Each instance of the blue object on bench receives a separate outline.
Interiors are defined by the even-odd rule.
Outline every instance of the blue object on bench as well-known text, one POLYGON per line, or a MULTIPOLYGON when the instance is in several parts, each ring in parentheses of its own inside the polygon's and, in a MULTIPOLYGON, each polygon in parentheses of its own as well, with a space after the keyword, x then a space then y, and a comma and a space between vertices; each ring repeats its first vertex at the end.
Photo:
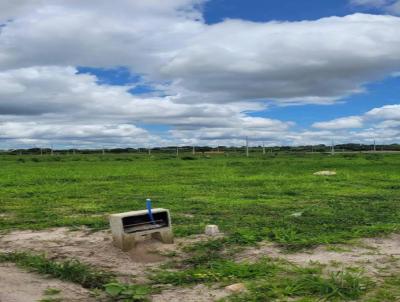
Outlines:
POLYGON ((155 222, 152 212, 152 206, 151 199, 146 199, 146 206, 148 213, 148 215, 152 223, 155 224, 155 222))

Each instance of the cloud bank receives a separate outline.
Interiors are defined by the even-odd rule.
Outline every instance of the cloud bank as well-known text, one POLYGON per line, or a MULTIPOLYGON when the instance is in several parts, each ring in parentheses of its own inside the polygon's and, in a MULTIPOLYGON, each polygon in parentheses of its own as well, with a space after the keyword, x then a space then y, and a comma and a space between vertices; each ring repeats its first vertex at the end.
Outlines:
MULTIPOLYGON (((309 129, 302 129, 293 122, 254 116, 257 111, 266 111, 271 106, 302 105, 306 104, 329 105, 351 95, 365 92, 367 84, 400 72, 400 18, 395 16, 359 14, 298 22, 253 22, 242 20, 227 20, 210 26, 204 22, 201 10, 204 0, 174 0, 118 1, 118 5, 104 0, 91 1, 65 0, 20 0, 0 4, 0 135, 0 145, 12 147, 21 144, 58 144, 65 146, 73 144, 151 146, 173 144, 242 144, 246 135, 254 142, 265 141, 270 144, 294 144, 312 142, 326 142, 339 131, 347 131, 345 139, 369 139, 380 131, 386 131, 388 141, 397 139, 396 117, 397 107, 383 107, 372 110, 363 117, 354 116, 316 123, 309 129), (153 88, 149 93, 135 94, 130 92, 138 83, 134 82, 119 86, 100 83, 94 75, 77 73, 77 66, 89 66, 93 68, 112 68, 123 66, 141 77, 140 83, 153 88), (386 118, 372 118, 372 112, 386 112, 386 118), (380 121, 375 125, 364 121, 369 116, 369 121, 380 121), (154 126, 163 127, 163 131, 153 131, 154 126)), ((358 1, 353 4, 385 6, 387 1, 358 1)))

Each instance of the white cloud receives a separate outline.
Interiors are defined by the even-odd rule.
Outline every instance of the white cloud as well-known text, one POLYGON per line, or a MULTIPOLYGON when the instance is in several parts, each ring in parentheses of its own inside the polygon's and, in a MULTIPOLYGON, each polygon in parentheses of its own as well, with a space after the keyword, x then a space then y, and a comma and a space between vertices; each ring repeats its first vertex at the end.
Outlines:
POLYGON ((397 126, 397 122, 400 122, 400 104, 396 104, 394 105, 386 105, 378 108, 374 108, 370 110, 364 114, 359 116, 351 116, 339 118, 333 120, 321 122, 314 123, 312 127, 327 130, 335 130, 367 127, 371 125, 378 128, 389 128, 397 126))
POLYGON ((388 5, 391 1, 392 0, 350 0, 350 3, 353 5, 364 6, 379 7, 383 7, 388 5))
POLYGON ((152 81, 170 81, 166 88, 168 93, 176 95, 175 102, 195 103, 201 102, 223 103, 247 100, 269 99, 281 103, 331 103, 338 98, 363 91, 363 84, 387 76, 400 69, 400 37, 398 33, 400 18, 357 14, 344 17, 332 17, 314 21, 257 23, 239 20, 227 20, 218 24, 206 25, 202 20, 201 12, 193 7, 203 1, 187 0, 161 1, 120 1, 118 6, 105 0, 84 2, 83 1, 44 1, 34 9, 25 10, 2 30, 0 42, 0 68, 7 69, 44 65, 78 65, 108 67, 125 65, 152 81))
POLYGON ((357 6, 372 7, 381 9, 385 12, 396 15, 400 14, 400 0, 350 0, 350 4, 357 6))
POLYGON ((338 143, 356 142, 365 143, 370 143, 374 140, 379 141, 379 143, 389 143, 398 142, 400 137, 400 104, 394 105, 387 105, 377 108, 375 108, 359 116, 354 116, 344 117, 324 122, 314 123, 313 127, 321 129, 323 131, 306 131, 299 134, 299 139, 308 139, 312 141, 328 141, 334 139, 338 143), (323 138, 325 135, 325 140, 323 138))
POLYGON ((13 19, 28 11, 37 9, 38 6, 43 4, 46 2, 42 0, 14 0, 12 1, 1 1, 0 4, 0 24, 7 21, 8 20, 13 19))
POLYGON ((397 0, 397 1, 387 7, 387 11, 393 14, 400 15, 400 0, 397 0))
POLYGON ((395 128, 399 128, 400 130, 400 119, 398 120, 387 120, 380 123, 375 127, 382 129, 395 128))
POLYGON ((252 120, 250 124, 242 123, 221 128, 210 128, 204 127, 196 129, 182 130, 172 130, 171 134, 177 139, 188 144, 199 143, 217 145, 225 144, 232 145, 243 146, 245 137, 248 136, 252 145, 260 145, 265 142, 268 145, 296 145, 319 144, 323 143, 329 146, 333 141, 337 144, 356 142, 370 144, 375 140, 379 144, 399 142, 400 134, 400 105, 388 105, 373 109, 360 116, 353 116, 338 118, 333 120, 315 123, 311 126, 319 130, 299 129, 294 129, 294 124, 290 123, 284 123, 275 120, 265 121, 266 127, 257 128, 258 120, 252 120))
POLYGON ((193 0, 174 0, 166 1, 152 0, 140 1, 120 0, 117 5, 113 2, 102 0, 98 1, 56 0, 54 1, 39 1, 40 5, 36 5, 35 9, 27 9, 17 16, 2 29, 0 43, 0 68, 5 69, 43 65, 77 65, 109 67, 128 65, 138 72, 145 73, 154 72, 167 60, 173 56, 178 49, 184 45, 189 37, 196 34, 202 30, 203 26, 201 13, 192 7, 201 1, 193 0))
POLYGON ((264 118, 247 116, 243 111, 265 109, 264 105, 257 103, 237 103, 221 106, 214 104, 188 104, 174 103, 171 97, 146 96, 142 97, 132 95, 126 91, 132 86, 120 86, 98 85, 96 77, 85 74, 77 74, 77 70, 71 67, 46 66, 48 67, 34 67, 11 70, 0 72, 0 82, 13 84, 0 86, 0 139, 12 141, 28 141, 32 139, 38 142, 52 141, 56 140, 65 143, 78 140, 100 144, 107 142, 134 144, 143 143, 146 139, 150 145, 162 145, 166 140, 158 135, 154 136, 133 124, 163 124, 174 128, 176 132, 187 133, 201 129, 206 129, 211 132, 228 131, 233 128, 242 129, 241 135, 252 132, 261 134, 265 132, 276 130, 282 131, 287 129, 293 124, 264 118))
POLYGON ((385 120, 400 120, 400 104, 397 104, 393 105, 386 105, 382 107, 378 108, 375 108, 369 111, 364 115, 368 118, 369 118, 385 120))
POLYGON ((313 21, 276 23, 256 23, 237 20, 230 20, 209 27, 199 35, 194 36, 188 46, 182 49, 162 70, 164 76, 179 80, 179 85, 191 90, 206 93, 216 93, 225 94, 226 100, 243 99, 273 99, 281 102, 294 101, 301 103, 326 103, 343 96, 363 91, 362 84, 383 77, 390 70, 397 71, 400 65, 400 37, 398 33, 400 18, 357 14, 340 18, 334 17, 313 21))
MULTIPOLYGON (((0 139, 15 142, 45 143, 51 140, 66 144, 72 141, 80 141, 92 144, 108 143, 151 144, 201 142, 216 144, 223 143, 241 144, 246 135, 253 141, 263 140, 273 143, 294 143, 326 138, 330 134, 350 128, 363 127, 363 121, 378 115, 387 115, 387 122, 396 120, 391 109, 377 108, 360 118, 350 117, 314 124, 324 131, 294 131, 292 122, 251 116, 250 112, 266 110, 266 100, 279 105, 308 104, 330 104, 345 96, 365 91, 364 84, 395 74, 400 70, 400 17, 357 14, 344 17, 332 17, 314 21, 257 23, 240 20, 229 20, 213 25, 205 24, 199 7, 203 0, 121 0, 116 3, 104 0, 17 0, 0 2, 0 24, 6 22, 0 29, 0 139), (76 74, 76 65, 108 68, 126 66, 143 77, 145 82, 161 90, 161 94, 138 95, 134 96, 126 91, 134 85, 121 86, 99 85, 95 77, 87 74, 76 74), (144 129, 149 124, 165 125, 171 131, 157 135, 144 129)), ((382 126, 386 120, 380 120, 382 126)))
POLYGON ((349 116, 351 117, 347 117, 335 119, 330 121, 320 122, 315 123, 312 125, 315 129, 316 128, 329 130, 342 129, 361 128, 363 126, 363 122, 361 117, 355 116, 349 116))
POLYGON ((148 132, 132 125, 123 124, 115 125, 107 125, 65 124, 55 124, 35 122, 6 122, 1 124, 0 133, 0 138, 13 137, 11 138, 20 139, 28 137, 33 137, 36 139, 72 139, 72 140, 84 138, 91 138, 89 139, 98 138, 124 138, 126 137, 131 138, 144 137, 148 136, 148 132))

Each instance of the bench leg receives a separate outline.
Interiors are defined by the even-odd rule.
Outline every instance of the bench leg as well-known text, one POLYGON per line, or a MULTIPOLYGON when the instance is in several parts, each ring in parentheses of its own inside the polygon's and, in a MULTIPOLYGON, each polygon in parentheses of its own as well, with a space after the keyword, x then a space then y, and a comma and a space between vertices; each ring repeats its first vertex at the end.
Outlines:
POLYGON ((121 242, 117 243, 117 245, 115 244, 115 240, 113 244, 119 247, 125 252, 129 251, 130 250, 135 247, 138 240, 136 235, 130 234, 124 234, 122 237, 122 238, 121 242))
POLYGON ((152 238, 159 240, 164 243, 171 244, 175 241, 174 240, 173 234, 171 230, 165 230, 151 234, 152 238))

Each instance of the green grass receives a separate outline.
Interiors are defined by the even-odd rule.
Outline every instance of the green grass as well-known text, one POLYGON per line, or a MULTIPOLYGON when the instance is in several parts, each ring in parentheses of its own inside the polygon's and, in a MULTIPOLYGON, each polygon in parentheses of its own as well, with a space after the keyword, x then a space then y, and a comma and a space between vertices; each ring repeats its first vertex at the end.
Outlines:
POLYGON ((363 297, 368 292, 376 288, 376 284, 362 274, 359 269, 351 268, 335 272, 328 273, 324 270, 325 266, 316 263, 305 267, 301 267, 284 260, 274 259, 266 257, 255 262, 237 262, 232 259, 230 251, 232 246, 230 241, 223 238, 196 243, 184 248, 189 257, 181 261, 172 263, 154 272, 150 277, 154 284, 169 284, 176 286, 194 285, 199 283, 227 285, 239 282, 245 283, 248 290, 244 294, 230 296, 224 300, 233 302, 246 301, 260 302, 269 301, 285 301, 296 298, 296 301, 341 301, 356 300, 363 297))
MULTIPOLYGON (((159 284, 190 285, 198 283, 211 283, 230 284, 236 282, 246 282, 249 292, 232 297, 232 301, 285 301, 289 299, 306 302, 328 300, 394 301, 400 297, 398 275, 390 276, 377 286, 361 275, 350 271, 327 275, 318 267, 301 268, 285 262, 267 259, 252 263, 236 263, 231 256, 243 246, 253 245, 264 240, 272 240, 290 252, 322 244, 342 243, 352 239, 395 232, 400 229, 400 154, 352 154, 348 155, 302 154, 254 155, 248 159, 238 154, 208 157, 183 155, 180 159, 165 154, 141 155, 124 154, 120 155, 32 156, 0 156, 0 233, 18 229, 39 229, 64 226, 71 227, 86 226, 96 230, 108 227, 107 214, 144 208, 146 197, 152 198, 155 206, 171 209, 175 235, 181 236, 202 233, 206 224, 218 224, 226 237, 197 243, 184 249, 189 256, 182 261, 170 263, 174 270, 164 269, 152 274, 152 284, 157 288, 159 284), (336 170, 338 175, 330 177, 313 176, 313 172, 320 170, 336 170)), ((147 285, 143 286, 114 284, 112 274, 99 271, 74 260, 58 262, 40 256, 22 253, 0 254, 0 261, 14 262, 23 267, 64 280, 75 282, 89 288, 104 288, 114 300, 144 301, 152 288, 147 285)))
POLYGON ((362 297, 367 291, 372 284, 368 279, 362 276, 347 272, 343 272, 333 273, 327 277, 318 274, 307 272, 299 272, 288 277, 272 278, 267 278, 261 281, 258 281, 250 285, 249 292, 241 295, 232 297, 226 300, 234 302, 256 302, 273 301, 288 298, 295 298, 302 299, 296 301, 353 301, 362 297))
POLYGON ((125 155, 48 156, 0 156, 0 230, 29 229, 39 229, 51 227, 84 225, 96 229, 107 228, 106 214, 144 208, 144 200, 148 197, 153 198, 155 207, 165 207, 171 210, 175 232, 179 236, 201 233, 206 224, 215 223, 235 241, 240 245, 251 244, 267 239, 277 242, 287 249, 298 249, 320 244, 344 242, 349 239, 398 231, 400 226, 400 156, 395 154, 377 155, 342 155, 331 156, 323 154, 301 155, 256 156, 247 158, 236 155, 208 157, 197 156, 197 160, 185 160, 166 155, 125 155), (311 174, 317 170, 334 169, 339 175, 331 177, 319 177, 311 174), (303 213, 297 217, 290 215, 299 212, 303 213))
MULTIPOLYGON (((149 294, 159 291, 161 284, 171 284, 177 286, 207 283, 231 284, 235 282, 244 282, 249 290, 242 294, 230 296, 224 300, 233 302, 244 301, 280 301, 287 298, 316 298, 308 301, 340 301, 355 300, 361 298, 369 291, 377 288, 376 284, 362 275, 351 270, 325 274, 322 266, 299 267, 286 261, 265 258, 253 263, 243 262, 239 263, 221 258, 214 258, 206 262, 191 264, 183 270, 160 270, 150 272, 151 284, 125 284, 117 283, 112 274, 99 270, 74 260, 54 261, 42 255, 18 252, 9 253, 0 253, 0 262, 11 262, 23 268, 66 281, 70 281, 81 285, 86 288, 103 290, 107 294, 110 301, 142 302, 149 301, 149 294)), ((398 278, 394 277, 385 281, 384 286, 370 295, 369 301, 373 302, 382 297, 395 297, 396 293, 391 293, 388 289, 398 285, 398 278)), ((46 298, 40 301, 62 301, 57 297, 50 297, 61 292, 57 289, 50 288, 45 291, 46 298)), ((194 245, 190 252, 195 254, 200 249, 199 245, 194 245)), ((206 248, 210 248, 216 243, 209 243, 206 248)))
POLYGON ((365 300, 367 302, 385 302, 400 301, 400 273, 398 274, 394 274, 385 278, 384 282, 373 292, 368 295, 365 300))
POLYGON ((371 280, 359 273, 355 273, 350 270, 326 274, 321 266, 301 267, 282 261, 265 258, 254 263, 243 262, 239 263, 225 259, 214 260, 181 270, 161 270, 155 273, 152 277, 153 282, 157 284, 171 284, 177 286, 202 283, 210 283, 230 284, 244 281, 248 289, 246 293, 229 297, 225 301, 252 301, 256 302, 271 301, 287 301, 281 299, 294 298, 315 298, 315 301, 323 299, 327 301, 345 301, 358 299, 376 286, 371 280))
MULTIPOLYGON (((22 268, 65 281, 76 283, 85 288, 96 290, 102 290, 111 298, 107 301, 143 302, 148 301, 148 295, 153 291, 150 287, 145 285, 127 284, 118 283, 115 279, 114 274, 103 270, 98 269, 80 262, 81 261, 71 259, 62 261, 56 261, 48 258, 44 255, 35 254, 24 252, 10 252, 6 253, 0 253, 0 263, 8 262, 13 263, 22 268)), ((47 297, 41 300, 41 302, 51 302, 62 301, 62 299, 55 297, 49 297, 60 293, 60 289, 48 288, 44 293, 47 297)))
POLYGON ((129 285, 118 283, 110 283, 105 285, 105 291, 112 299, 112 301, 135 302, 146 302, 150 301, 149 299, 149 295, 152 291, 152 289, 145 285, 129 285))
POLYGON ((114 280, 113 274, 95 269, 76 260, 58 261, 54 261, 47 258, 43 255, 36 255, 24 252, 11 252, 7 253, 0 253, 0 263, 5 262, 10 262, 14 263, 20 267, 56 278, 61 280, 68 281, 79 284, 83 287, 91 289, 98 288, 103 288, 104 285, 114 280))
POLYGON ((60 289, 54 288, 47 288, 44 293, 46 295, 56 295, 60 293, 61 291, 60 289))

